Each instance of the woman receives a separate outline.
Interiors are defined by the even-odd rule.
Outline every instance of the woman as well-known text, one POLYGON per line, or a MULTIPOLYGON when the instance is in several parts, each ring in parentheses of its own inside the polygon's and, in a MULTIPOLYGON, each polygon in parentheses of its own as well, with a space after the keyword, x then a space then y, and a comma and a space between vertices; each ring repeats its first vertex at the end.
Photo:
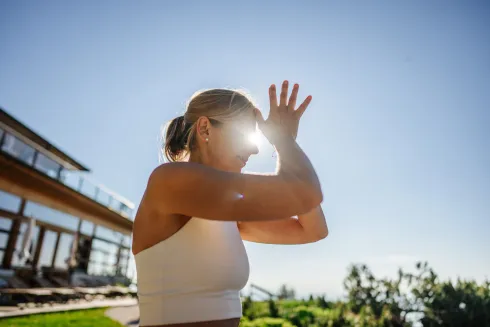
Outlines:
POLYGON ((278 103, 274 84, 270 88, 270 115, 265 121, 260 112, 246 95, 238 91, 223 89, 214 89, 195 94, 188 103, 185 115, 172 120, 167 128, 164 152, 170 162, 157 167, 151 174, 134 222, 133 247, 137 271, 140 314, 140 326, 213 326, 238 327, 242 311, 239 291, 248 283, 249 265, 243 241, 276 244, 297 244, 315 242, 327 236, 328 231, 320 205, 323 197, 319 180, 309 160, 295 141, 300 118, 311 101, 311 95, 295 110, 299 85, 295 85, 288 101, 288 82, 284 81, 278 103), (256 145, 249 141, 249 135, 255 131, 256 124, 278 152, 277 172, 269 175, 242 174, 241 171, 250 156, 259 153, 256 145))

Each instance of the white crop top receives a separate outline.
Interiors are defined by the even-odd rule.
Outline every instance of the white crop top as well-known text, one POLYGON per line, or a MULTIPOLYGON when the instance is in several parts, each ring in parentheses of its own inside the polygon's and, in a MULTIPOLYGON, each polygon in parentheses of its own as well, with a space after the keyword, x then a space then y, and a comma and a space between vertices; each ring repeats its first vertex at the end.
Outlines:
POLYGON ((193 217, 178 231, 167 239, 135 255, 140 315, 140 326, 145 326, 197 322, 235 318, 242 317, 242 306, 239 292, 247 283, 249 276, 249 264, 247 254, 242 240, 236 222, 215 221, 193 217))

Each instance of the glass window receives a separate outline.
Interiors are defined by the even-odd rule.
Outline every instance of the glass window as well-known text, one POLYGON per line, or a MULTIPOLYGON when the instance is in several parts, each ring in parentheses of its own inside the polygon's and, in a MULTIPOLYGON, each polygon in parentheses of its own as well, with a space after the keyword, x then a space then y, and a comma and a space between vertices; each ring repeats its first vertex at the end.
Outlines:
POLYGON ((90 259, 89 271, 95 271, 99 274, 104 274, 115 275, 115 265, 117 261, 118 246, 110 243, 105 242, 100 240, 94 239, 92 243, 92 249, 90 259))
POLYGON ((92 199, 95 199, 96 193, 97 193, 96 186, 89 181, 88 180, 84 180, 81 189, 78 191, 81 193, 92 199))
POLYGON ((121 258, 127 258, 129 254, 129 250, 127 249, 121 249, 121 258))
POLYGON ((76 231, 78 227, 78 223, 79 219, 68 214, 49 208, 33 202, 28 201, 25 208, 25 216, 32 216, 40 220, 75 231, 76 231))
POLYGON ((105 242, 100 240, 94 239, 92 242, 92 249, 95 250, 99 250, 98 252, 102 253, 111 257, 109 261, 115 263, 118 250, 118 246, 110 243, 105 242))
POLYGON ((103 272, 103 275, 110 275, 114 276, 116 273, 116 267, 114 266, 105 266, 105 268, 103 272))
POLYGON ((96 198, 97 201, 105 206, 109 206, 110 202, 115 200, 110 198, 113 198, 106 192, 102 190, 99 190, 99 191, 96 198))
POLYGON ((132 218, 132 209, 126 205, 122 203, 120 205, 119 212, 120 212, 126 216, 132 218))
POLYGON ((0 190, 0 208, 8 211, 17 213, 19 210, 21 202, 21 198, 18 197, 14 195, 0 190))
POLYGON ((80 230, 82 234, 89 235, 87 236, 92 236, 93 233, 94 223, 91 222, 86 220, 83 220, 82 223, 80 230))
POLYGON ((122 259, 119 263, 119 267, 120 271, 125 272, 125 267, 127 266, 128 260, 126 259, 122 259))
POLYGON ((62 233, 60 237, 60 241, 58 249, 58 251, 55 262, 55 267, 64 269, 68 267, 66 262, 70 255, 71 248, 73 240, 73 235, 64 233, 62 233))
POLYGON ((53 178, 57 179, 58 172, 60 168, 60 164, 57 163, 43 154, 42 153, 38 153, 38 154, 34 167, 38 170, 53 178))
POLYGON ((53 257, 56 243, 57 233, 54 232, 49 230, 46 230, 45 235, 43 240, 43 244, 41 250, 38 265, 38 267, 51 267, 53 257))
POLYGON ((110 203, 109 207, 115 211, 129 218, 132 214, 132 209, 131 209, 125 204, 118 200, 113 198, 110 202, 110 203))
POLYGON ((78 191, 80 186, 80 184, 81 176, 76 173, 73 172, 68 170, 62 170, 60 178, 60 181, 67 186, 73 189, 78 191))
POLYGON ((20 232, 14 252, 12 260, 12 266, 24 266, 29 265, 29 261, 33 260, 37 243, 39 232, 39 226, 35 226, 31 235, 32 235, 30 245, 27 249, 27 258, 21 257, 22 246, 26 237, 27 237, 26 233, 27 229, 27 223, 22 223, 20 228, 20 232))
POLYGON ((4 136, 4 131, 1 127, 0 130, 0 143, 2 139, 3 134, 4 136))
POLYGON ((4 248, 6 248, 9 236, 9 234, 5 233, 0 233, 0 248, 6 249, 4 248))
POLYGON ((7 218, 0 217, 0 228, 8 230, 10 230, 12 225, 12 220, 7 218))
POLYGON ((90 256, 90 260, 94 262, 103 263, 104 261, 105 254, 104 253, 99 250, 101 249, 96 248, 92 248, 91 254, 90 256))
POLYGON ((102 275, 103 271, 103 266, 101 263, 97 262, 90 262, 89 266, 88 267, 88 273, 91 275, 102 275))
POLYGON ((119 244, 121 240, 121 233, 114 231, 102 226, 98 225, 96 229, 96 231, 95 235, 99 237, 119 244))
POLYGON ((32 164, 34 156, 35 151, 34 149, 10 134, 6 133, 5 137, 4 142, 1 149, 6 152, 20 160, 30 165, 32 164))

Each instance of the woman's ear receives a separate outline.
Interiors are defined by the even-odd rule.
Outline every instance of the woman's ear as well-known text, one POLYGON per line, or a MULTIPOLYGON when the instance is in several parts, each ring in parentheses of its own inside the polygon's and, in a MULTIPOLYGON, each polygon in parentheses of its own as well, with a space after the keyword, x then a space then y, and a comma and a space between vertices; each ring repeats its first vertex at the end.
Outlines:
POLYGON ((196 123, 196 137, 202 140, 203 141, 205 141, 210 138, 211 130, 211 125, 209 120, 207 117, 201 116, 196 123))

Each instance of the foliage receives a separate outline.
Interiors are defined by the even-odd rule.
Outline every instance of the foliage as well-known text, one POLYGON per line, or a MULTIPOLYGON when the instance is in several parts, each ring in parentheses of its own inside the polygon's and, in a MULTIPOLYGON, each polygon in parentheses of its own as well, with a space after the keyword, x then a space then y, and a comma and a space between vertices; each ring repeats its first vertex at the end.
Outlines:
POLYGON ((266 318, 253 319, 255 320, 251 321, 246 318, 242 318, 240 325, 242 327, 295 327, 291 323, 284 319, 278 318, 264 317, 266 318))
POLYGON ((279 316, 279 312, 277 307, 275 303, 271 298, 268 303, 269 307, 269 316, 273 318, 278 318, 279 316))
MULTIPOLYGON (((450 281, 440 281, 435 272, 425 263, 417 263, 413 274, 399 270, 396 278, 376 278, 366 265, 359 264, 350 266, 348 274, 343 283, 347 294, 345 301, 330 302, 326 300, 324 295, 317 297, 312 296, 302 300, 295 300, 285 296, 278 298, 288 298, 277 301, 253 302, 249 299, 244 299, 244 314, 241 325, 246 327, 269 326, 332 327, 412 327, 416 322, 425 327, 445 326, 450 327, 490 327, 490 285, 489 281, 479 284, 475 281, 459 280, 454 283, 450 281)), ((287 286, 282 285, 283 295, 291 291, 287 286)))
POLYGON ((296 298, 295 297, 295 290, 291 288, 288 288, 287 285, 283 284, 280 288, 277 296, 279 300, 292 299, 296 298))

